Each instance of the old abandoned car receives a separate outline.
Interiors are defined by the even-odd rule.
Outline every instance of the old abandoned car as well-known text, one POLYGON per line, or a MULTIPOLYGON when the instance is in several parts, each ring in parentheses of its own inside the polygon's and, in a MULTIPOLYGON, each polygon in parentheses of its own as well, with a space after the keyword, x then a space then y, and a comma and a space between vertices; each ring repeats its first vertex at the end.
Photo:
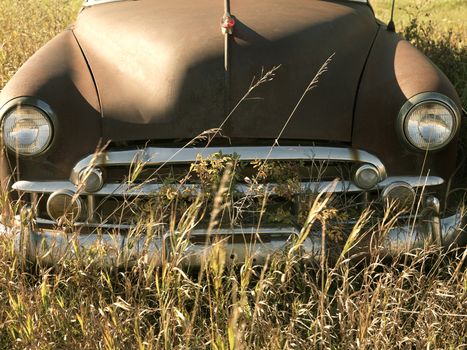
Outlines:
MULTIPOLYGON (((445 246, 466 244, 465 221, 459 201, 450 197, 450 181, 456 169, 456 154, 462 115, 460 99, 445 75, 425 56, 376 19, 369 2, 362 0, 275 0, 195 1, 175 0, 97 1, 86 1, 75 24, 50 41, 24 64, 0 94, 3 149, 1 175, 4 190, 10 190, 13 203, 22 208, 20 214, 3 206, 2 230, 16 236, 17 250, 52 263, 63 256, 100 245, 106 247, 112 264, 119 264, 121 254, 134 259, 142 256, 159 261, 173 249, 172 237, 184 233, 187 243, 182 250, 188 264, 199 264, 201 255, 220 239, 230 258, 240 261, 249 253, 259 262, 301 234, 306 215, 317 193, 331 194, 328 204, 342 207, 329 223, 328 234, 337 221, 345 227, 334 241, 344 240, 362 209, 372 208, 372 220, 382 217, 386 207, 398 208, 392 228, 383 233, 377 244, 390 254, 429 244, 445 246), (226 173, 236 174, 231 181, 223 181, 226 173), (228 187, 214 192, 213 185, 228 187)), ((318 254, 331 244, 332 238, 322 240, 322 222, 316 222, 301 240, 303 251, 318 254)))

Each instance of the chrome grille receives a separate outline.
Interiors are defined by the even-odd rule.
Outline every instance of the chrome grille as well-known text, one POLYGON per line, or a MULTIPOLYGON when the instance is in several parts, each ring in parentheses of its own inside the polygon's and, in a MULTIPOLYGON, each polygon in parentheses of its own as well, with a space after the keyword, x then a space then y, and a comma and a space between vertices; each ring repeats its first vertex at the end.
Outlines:
MULTIPOLYGON (((12 186, 21 193, 35 194, 37 211, 40 218, 48 219, 44 206, 50 194, 63 189, 75 191, 85 204, 86 211, 80 218, 81 222, 90 224, 132 224, 132 218, 142 214, 139 210, 153 201, 163 201, 168 191, 174 191, 178 195, 177 203, 186 207, 202 194, 213 190, 204 184, 201 177, 192 167, 201 159, 209 159, 215 155, 232 156, 240 170, 234 184, 230 187, 232 208, 228 214, 238 219, 234 223, 240 225, 250 225, 263 224, 264 215, 272 217, 268 224, 300 225, 300 214, 312 196, 322 191, 335 193, 334 200, 335 205, 350 211, 368 203, 379 200, 379 192, 394 181, 404 181, 413 187, 435 186, 443 183, 442 179, 435 177, 408 177, 386 178, 386 170, 379 159, 364 151, 345 148, 319 147, 286 147, 239 147, 207 148, 200 149, 192 148, 178 149, 149 147, 145 149, 115 150, 86 157, 75 166, 69 181, 49 182, 19 181, 12 186), (351 180, 353 169, 361 164, 369 164, 378 169, 382 181, 370 191, 364 191, 353 184, 351 180), (79 182, 79 173, 91 167, 97 167, 104 172, 105 185, 96 193, 86 193, 79 182), (281 180, 287 182, 287 178, 278 179, 273 176, 257 177, 258 163, 263 163, 294 170, 289 173, 294 185, 285 192, 281 187, 281 180), (278 220, 280 210, 292 213, 293 222, 278 220), (267 195, 271 204, 266 208, 261 208, 261 199, 267 195), (241 201, 249 205, 235 209, 241 201), (132 175, 136 167, 138 171, 138 176, 132 175)), ((203 200, 207 213, 212 202, 212 197, 207 196, 203 200)), ((231 217, 227 217, 226 224, 232 223, 231 217)), ((205 218, 199 224, 207 224, 205 218)))

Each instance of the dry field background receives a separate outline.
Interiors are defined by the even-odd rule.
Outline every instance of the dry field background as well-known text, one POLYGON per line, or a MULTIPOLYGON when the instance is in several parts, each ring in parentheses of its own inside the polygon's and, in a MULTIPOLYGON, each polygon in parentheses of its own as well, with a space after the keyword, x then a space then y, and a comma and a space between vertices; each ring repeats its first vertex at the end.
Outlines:
MULTIPOLYGON (((331 266, 324 261, 310 262, 306 256, 288 254, 272 257, 265 269, 254 267, 251 260, 241 267, 231 268, 222 263, 222 251, 210 258, 203 269, 186 274, 180 267, 180 257, 174 254, 160 270, 150 263, 143 262, 128 270, 101 270, 92 262, 99 261, 99 255, 63 262, 53 269, 26 266, 14 255, 11 240, 0 239, 0 349, 175 349, 189 348, 238 349, 310 349, 314 348, 349 349, 463 349, 467 347, 467 274, 464 267, 466 256, 465 251, 442 252, 433 247, 387 260, 374 253, 364 266, 355 266, 343 255, 331 266)), ((449 0, 421 1, 397 0, 397 30, 427 53, 450 76, 467 106, 466 67, 466 30, 467 6, 465 1, 449 0)), ((0 0, 0 89, 20 65, 39 47, 71 22, 79 9, 80 0, 0 0)), ((390 0, 373 0, 376 11, 382 19, 387 20, 390 0)), ((325 220, 329 212, 324 209, 315 214, 314 220, 325 220)), ((361 227, 355 226, 355 236, 362 234, 361 227)), ((389 226, 381 225, 381 231, 387 230, 389 226)))

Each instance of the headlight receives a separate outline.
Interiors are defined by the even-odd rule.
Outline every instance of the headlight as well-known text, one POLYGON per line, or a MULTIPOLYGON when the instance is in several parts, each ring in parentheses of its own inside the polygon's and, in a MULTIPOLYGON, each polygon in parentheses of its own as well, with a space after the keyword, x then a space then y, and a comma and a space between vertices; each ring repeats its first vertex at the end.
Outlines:
POLYGON ((422 93, 408 100, 401 110, 399 117, 399 127, 405 141, 415 148, 422 150, 436 150, 444 147, 452 140, 459 127, 460 120, 456 105, 450 99, 443 95, 435 93, 422 93))
POLYGON ((40 154, 50 145, 53 133, 53 127, 48 115, 41 109, 32 105, 19 104, 7 110, 3 118, 2 123, 3 141, 8 148, 14 152, 19 154, 28 156, 40 154))

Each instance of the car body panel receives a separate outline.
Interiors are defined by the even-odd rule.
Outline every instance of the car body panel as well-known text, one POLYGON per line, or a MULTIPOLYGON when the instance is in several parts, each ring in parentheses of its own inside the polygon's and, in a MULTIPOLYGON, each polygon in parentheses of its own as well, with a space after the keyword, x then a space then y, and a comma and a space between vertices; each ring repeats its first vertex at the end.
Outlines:
POLYGON ((388 172, 391 176, 395 176, 411 173, 438 175, 448 180, 454 171, 456 160, 457 139, 442 150, 425 154, 425 152, 409 149, 397 133, 396 127, 397 115, 406 101, 417 94, 434 91, 443 94, 453 100, 461 111, 461 102, 453 86, 442 72, 425 56, 406 41, 402 39, 396 34, 382 29, 378 35, 361 81, 356 106, 352 142, 353 147, 363 147, 384 160, 385 164, 390 164, 388 172))
POLYGON ((245 94, 254 78, 276 66, 281 65, 272 81, 257 88, 249 97, 257 97, 243 102, 223 128, 223 134, 230 137, 275 139, 305 89, 326 59, 335 52, 329 71, 319 82, 319 88, 307 95, 282 137, 290 139, 330 140, 350 142, 353 107, 359 79, 377 29, 371 9, 367 5, 342 1, 281 1, 277 0, 235 1, 232 10, 236 23, 229 50, 230 68, 230 86, 226 93, 224 65, 224 37, 221 32, 220 21, 223 10, 222 1, 200 0, 194 5, 182 0, 167 2, 142 0, 135 2, 122 2, 87 8, 81 13, 74 30, 88 60, 101 98, 103 111, 103 136, 114 141, 133 140, 192 138, 206 130, 219 127, 231 109, 245 94))
POLYGON ((23 97, 33 97, 47 102, 57 118, 54 124, 54 141, 47 152, 39 156, 20 158, 20 164, 16 165, 16 157, 10 157, 11 167, 15 169, 15 176, 20 178, 51 179, 67 178, 70 170, 76 161, 85 155, 94 152, 101 137, 101 117, 99 100, 93 80, 82 53, 71 30, 66 30, 53 39, 31 57, 18 71, 3 90, 0 96, 0 105, 4 108, 7 103, 16 98, 23 97))

